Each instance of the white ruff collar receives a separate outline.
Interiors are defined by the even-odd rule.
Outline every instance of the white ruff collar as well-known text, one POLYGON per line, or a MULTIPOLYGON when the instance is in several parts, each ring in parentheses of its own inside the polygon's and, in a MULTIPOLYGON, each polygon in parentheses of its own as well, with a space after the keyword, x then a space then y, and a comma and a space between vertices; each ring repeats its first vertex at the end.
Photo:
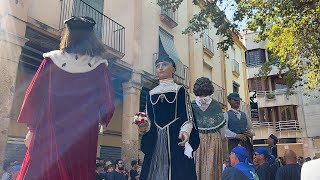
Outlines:
POLYGON ((169 92, 177 92, 177 91, 181 86, 176 84, 171 77, 170 79, 168 79, 160 80, 160 84, 156 87, 150 91, 150 95, 157 94, 159 94, 169 92))
POLYGON ((44 53, 43 56, 45 58, 49 58, 61 69, 67 72, 72 73, 83 73, 88 72, 93 70, 99 65, 103 63, 105 63, 108 67, 108 63, 107 60, 97 56, 98 57, 92 57, 85 55, 81 55, 71 54, 64 52, 63 54, 60 50, 57 50, 46 53, 44 53))

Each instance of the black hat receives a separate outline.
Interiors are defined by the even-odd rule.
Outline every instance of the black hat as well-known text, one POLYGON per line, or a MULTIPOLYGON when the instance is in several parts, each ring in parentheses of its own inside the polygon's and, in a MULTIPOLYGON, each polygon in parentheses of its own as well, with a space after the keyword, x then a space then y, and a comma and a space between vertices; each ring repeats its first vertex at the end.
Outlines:
POLYGON ((169 62, 173 65, 174 69, 176 69, 176 65, 174 61, 168 56, 162 56, 160 57, 156 60, 155 65, 159 63, 160 62, 169 62))
POLYGON ((74 16, 64 21, 64 25, 65 23, 69 29, 79 29, 92 31, 94 26, 96 23, 92 18, 88 17, 76 17, 74 16))
POLYGON ((278 138, 273 134, 272 133, 269 137, 274 140, 274 144, 277 144, 278 142, 278 138))

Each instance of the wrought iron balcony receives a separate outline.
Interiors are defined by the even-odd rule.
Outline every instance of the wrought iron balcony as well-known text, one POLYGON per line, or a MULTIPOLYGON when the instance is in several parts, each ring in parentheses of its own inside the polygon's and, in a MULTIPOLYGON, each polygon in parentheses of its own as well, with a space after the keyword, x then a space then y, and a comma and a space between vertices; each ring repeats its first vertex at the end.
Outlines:
MULTIPOLYGON (((188 77, 189 79, 188 70, 188 66, 184 65, 181 61, 175 61, 176 66, 176 70, 174 74, 174 81, 178 84, 183 85, 187 87, 189 87, 189 83, 188 77)), ((154 64, 158 58, 158 53, 154 53, 153 56, 153 58, 154 64)), ((156 71, 156 69, 154 65, 153 68, 153 75, 156 76, 157 76, 156 71)))
POLYGON ((162 6, 161 8, 161 12, 160 16, 161 20, 167 24, 170 28, 174 28, 174 27, 178 26, 178 10, 172 9, 174 8, 166 7, 162 6))
POLYGON ((60 21, 59 28, 60 30, 64 28, 64 20, 69 18, 73 16, 85 16, 93 18, 96 22, 94 29, 97 36, 106 46, 108 50, 108 58, 114 58, 112 57, 122 58, 125 54, 125 27, 124 27, 99 11, 94 8, 83 0, 63 0, 61 4, 61 8, 60 21))
POLYGON ((214 42, 212 38, 210 38, 210 36, 206 34, 204 34, 203 37, 203 45, 204 53, 205 53, 211 57, 214 55, 214 42))

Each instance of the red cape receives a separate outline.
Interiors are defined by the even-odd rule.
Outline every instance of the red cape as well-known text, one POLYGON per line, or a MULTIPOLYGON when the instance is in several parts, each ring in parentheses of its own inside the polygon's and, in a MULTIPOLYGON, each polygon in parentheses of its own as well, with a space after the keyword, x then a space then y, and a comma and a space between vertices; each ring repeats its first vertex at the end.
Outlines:
POLYGON ((96 157, 99 121, 108 124, 114 112, 113 96, 110 76, 108 72, 107 66, 103 63, 91 71, 83 73, 70 73, 61 69, 49 58, 45 58, 36 73, 26 93, 18 120, 19 123, 27 123, 34 132, 34 136, 30 146, 26 154, 18 179, 22 180, 69 180, 73 179, 80 180, 88 180, 95 179, 95 161, 96 157))

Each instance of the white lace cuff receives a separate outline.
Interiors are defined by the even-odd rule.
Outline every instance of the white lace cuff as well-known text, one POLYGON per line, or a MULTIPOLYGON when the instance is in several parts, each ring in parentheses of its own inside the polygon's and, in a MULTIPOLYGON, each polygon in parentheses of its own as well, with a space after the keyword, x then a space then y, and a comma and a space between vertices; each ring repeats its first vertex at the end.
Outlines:
POLYGON ((189 136, 189 138, 193 127, 193 123, 190 121, 188 121, 184 123, 181 127, 180 132, 182 132, 183 131, 188 133, 189 136))

